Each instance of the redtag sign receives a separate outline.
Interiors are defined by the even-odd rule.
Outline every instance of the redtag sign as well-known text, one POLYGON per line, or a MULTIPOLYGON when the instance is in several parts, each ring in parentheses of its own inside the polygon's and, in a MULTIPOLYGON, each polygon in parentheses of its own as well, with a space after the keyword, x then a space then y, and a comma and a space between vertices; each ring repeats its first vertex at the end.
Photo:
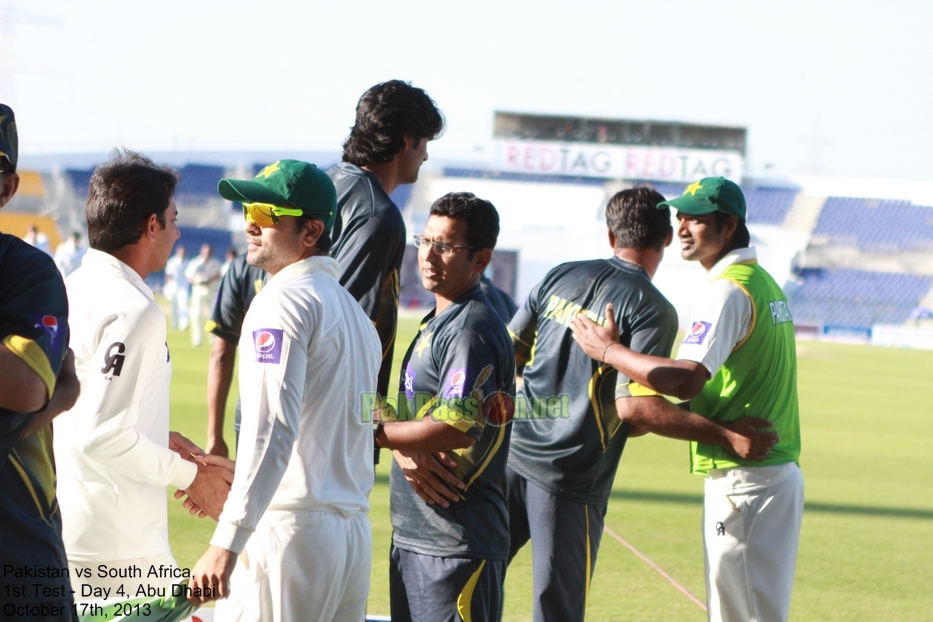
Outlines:
POLYGON ((494 139, 493 169, 506 172, 648 180, 671 182, 691 182, 704 177, 722 176, 737 182, 741 181, 744 163, 742 155, 738 152, 656 147, 494 139))

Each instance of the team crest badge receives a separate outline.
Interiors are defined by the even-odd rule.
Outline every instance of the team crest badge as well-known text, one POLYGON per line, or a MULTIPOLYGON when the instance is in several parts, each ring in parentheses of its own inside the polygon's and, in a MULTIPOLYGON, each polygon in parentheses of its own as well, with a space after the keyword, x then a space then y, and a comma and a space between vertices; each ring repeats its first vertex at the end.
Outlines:
POLYGON ((708 334, 712 323, 699 321, 698 322, 694 322, 691 330, 684 340, 684 345, 697 345, 702 344, 708 334))
POLYGON ((261 363, 279 364, 281 360, 282 345, 284 333, 282 329, 263 328, 253 331, 253 335, 255 356, 255 361, 261 363))

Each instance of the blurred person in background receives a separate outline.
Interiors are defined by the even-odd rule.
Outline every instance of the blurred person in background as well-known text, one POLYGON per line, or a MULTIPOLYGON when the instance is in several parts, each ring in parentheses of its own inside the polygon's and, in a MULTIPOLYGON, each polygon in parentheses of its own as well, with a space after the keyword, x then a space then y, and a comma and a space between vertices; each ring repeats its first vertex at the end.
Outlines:
POLYGON ((165 268, 165 277, 163 289, 163 294, 171 303, 172 316, 171 320, 173 329, 182 330, 187 330, 189 322, 189 313, 188 306, 190 287, 185 273, 188 263, 185 246, 178 244, 175 248, 175 252, 168 261, 165 268))
POLYGON ((221 280, 231 265, 233 261, 237 255, 235 249, 229 248, 225 253, 224 257, 224 261, 221 266, 220 272, 221 280))
POLYGON ((71 235, 56 248, 54 259, 57 266, 63 277, 67 277, 79 267, 87 249, 81 242, 81 233, 77 231, 73 231, 71 235))
POLYGON ((48 237, 45 233, 41 232, 35 224, 30 224, 23 239, 26 243, 40 250, 48 255, 52 255, 49 242, 48 237))
POLYGON ((210 314, 210 309, 214 302, 215 288, 220 279, 221 265, 213 255, 211 246, 205 243, 201 246, 199 254, 189 262, 185 270, 185 276, 191 287, 189 313, 192 345, 198 347, 203 343, 203 338, 206 328, 205 323, 210 314))

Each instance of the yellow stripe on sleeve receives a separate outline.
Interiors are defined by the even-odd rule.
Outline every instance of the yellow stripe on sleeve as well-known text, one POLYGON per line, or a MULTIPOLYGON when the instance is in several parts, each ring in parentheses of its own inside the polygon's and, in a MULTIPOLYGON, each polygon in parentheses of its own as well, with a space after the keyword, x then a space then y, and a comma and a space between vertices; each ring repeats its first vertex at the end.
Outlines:
POLYGON ((44 351, 35 341, 18 335, 9 335, 3 340, 3 344, 14 354, 24 361, 44 382, 48 391, 48 399, 54 392, 57 378, 44 351))
POLYGON ((626 385, 632 397, 655 396, 662 395, 649 387, 648 388, 633 381, 631 381, 626 385))

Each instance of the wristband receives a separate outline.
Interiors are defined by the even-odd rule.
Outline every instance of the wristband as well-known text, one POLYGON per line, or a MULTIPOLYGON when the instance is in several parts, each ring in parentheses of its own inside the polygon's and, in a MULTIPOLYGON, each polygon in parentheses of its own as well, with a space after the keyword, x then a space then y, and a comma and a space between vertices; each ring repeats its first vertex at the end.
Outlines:
POLYGON ((609 348, 613 345, 617 345, 616 344, 615 342, 610 342, 605 348, 601 358, 603 363, 607 363, 606 362, 605 358, 609 348))

